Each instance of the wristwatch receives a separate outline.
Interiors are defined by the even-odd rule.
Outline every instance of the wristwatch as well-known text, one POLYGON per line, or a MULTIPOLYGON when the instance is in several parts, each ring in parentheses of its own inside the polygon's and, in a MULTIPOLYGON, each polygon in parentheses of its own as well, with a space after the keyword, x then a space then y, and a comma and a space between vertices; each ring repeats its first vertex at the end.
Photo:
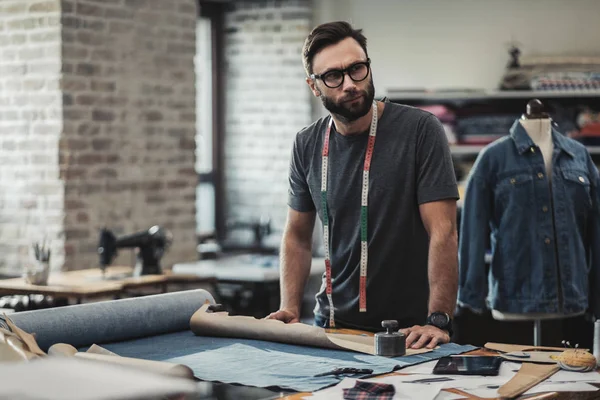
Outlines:
POLYGON ((447 313, 443 312, 432 312, 427 318, 426 324, 434 326, 440 329, 448 332, 449 336, 452 336, 453 332, 452 327, 452 321, 450 317, 447 313))

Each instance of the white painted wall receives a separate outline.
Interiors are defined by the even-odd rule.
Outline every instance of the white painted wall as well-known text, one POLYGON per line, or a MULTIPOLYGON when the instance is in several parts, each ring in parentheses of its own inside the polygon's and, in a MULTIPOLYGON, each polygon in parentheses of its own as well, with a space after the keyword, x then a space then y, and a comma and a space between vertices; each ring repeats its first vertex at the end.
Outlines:
POLYGON ((369 54, 373 62, 374 78, 378 96, 384 96, 390 88, 442 88, 463 87, 493 89, 497 87, 509 58, 507 51, 511 40, 519 42, 523 55, 552 54, 600 54, 600 0, 377 0, 321 0, 314 2, 314 24, 340 19, 349 21, 356 27, 363 29, 368 41, 369 54))

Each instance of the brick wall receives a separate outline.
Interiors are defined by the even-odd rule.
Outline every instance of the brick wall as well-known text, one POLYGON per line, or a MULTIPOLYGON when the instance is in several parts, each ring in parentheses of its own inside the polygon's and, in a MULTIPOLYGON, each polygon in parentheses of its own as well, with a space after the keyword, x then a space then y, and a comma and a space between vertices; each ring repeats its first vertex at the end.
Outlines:
MULTIPOLYGON (((194 56, 197 7, 195 0, 2 0, 0 6, 0 266, 3 272, 15 272, 25 259, 30 241, 45 232, 54 239, 55 268, 78 269, 98 266, 97 250, 98 230, 104 225, 118 233, 131 233, 158 224, 173 231, 174 245, 163 260, 164 267, 178 261, 195 259, 195 189, 197 178, 194 170, 195 94, 194 56)), ((125 251, 116 263, 131 263, 131 252, 125 251)))
MULTIPOLYGON (((119 234, 136 232, 157 224, 172 230, 174 237, 173 246, 163 260, 163 268, 175 262, 196 259, 195 244, 195 189, 197 178, 194 168, 195 148, 195 80, 194 65, 197 7, 194 0, 76 0, 63 0, 62 29, 64 130, 60 145, 60 171, 65 183, 65 235, 66 269, 89 268, 98 264, 97 252, 98 231, 103 225, 119 234)), ((131 263, 131 252, 124 251, 116 263, 131 263)))
POLYGON ((283 227, 287 210, 287 179, 289 158, 294 137, 300 129, 311 122, 310 92, 306 84, 301 58, 301 49, 305 38, 311 29, 312 11, 311 1, 304 0, 260 1, 235 2, 226 16, 225 60, 226 64, 226 135, 225 150, 226 214, 228 218, 246 220, 266 216, 271 218, 275 229, 279 230, 283 227))
POLYGON ((60 83, 60 0, 2 0, 0 4, 0 273, 18 274, 21 266, 27 259, 32 240, 41 240, 45 235, 52 240, 54 268, 62 264, 62 253, 63 185, 59 178, 58 149, 62 120, 60 83))

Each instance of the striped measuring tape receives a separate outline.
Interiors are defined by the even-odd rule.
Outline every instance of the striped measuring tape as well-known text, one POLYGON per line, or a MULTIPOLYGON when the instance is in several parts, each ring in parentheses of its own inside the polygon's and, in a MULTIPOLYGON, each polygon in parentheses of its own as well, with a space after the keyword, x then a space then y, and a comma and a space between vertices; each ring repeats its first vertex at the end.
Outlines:
MULTIPOLYGON (((359 301, 359 312, 367 312, 366 297, 367 267, 368 259, 367 233, 368 205, 369 173, 375 141, 378 120, 377 111, 377 103, 373 100, 373 106, 372 119, 364 163, 361 196, 360 229, 361 243, 360 270, 359 301)), ((326 294, 328 299, 330 312, 329 323, 331 328, 335 328, 335 318, 332 291, 331 266, 329 236, 329 220, 327 203, 328 168, 330 135, 333 119, 330 118, 323 143, 322 158, 321 197, 323 213, 323 219, 325 260, 326 274, 326 294)))

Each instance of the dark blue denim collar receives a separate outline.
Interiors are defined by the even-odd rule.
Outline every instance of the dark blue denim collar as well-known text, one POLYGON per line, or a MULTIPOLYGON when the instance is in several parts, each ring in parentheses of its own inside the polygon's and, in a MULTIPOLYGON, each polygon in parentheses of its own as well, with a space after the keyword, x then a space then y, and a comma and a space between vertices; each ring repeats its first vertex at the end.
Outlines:
MULTIPOLYGON (((520 155, 536 146, 536 145, 527 133, 525 129, 517 118, 510 129, 510 135, 514 142, 520 155)), ((553 143, 555 148, 563 151, 572 157, 574 157, 574 145, 567 140, 563 135, 552 126, 552 133, 553 143)))

